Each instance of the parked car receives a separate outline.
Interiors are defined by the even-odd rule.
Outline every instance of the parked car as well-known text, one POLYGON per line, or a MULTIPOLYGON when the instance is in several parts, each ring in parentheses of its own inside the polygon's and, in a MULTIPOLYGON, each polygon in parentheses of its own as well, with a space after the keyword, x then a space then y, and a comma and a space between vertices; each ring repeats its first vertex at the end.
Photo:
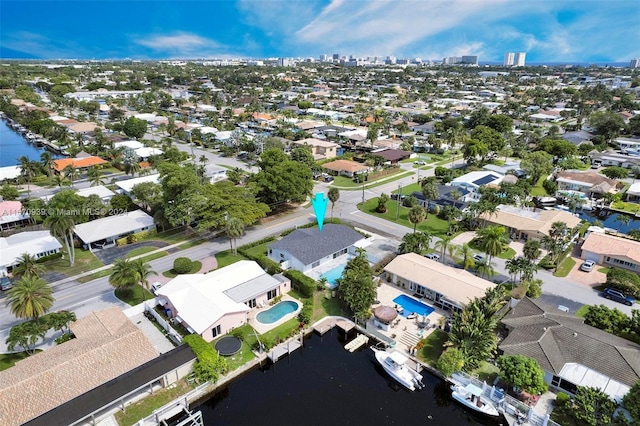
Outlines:
POLYGON ((155 295, 157 295, 157 291, 162 287, 162 283, 158 282, 154 282, 151 286, 151 292, 155 295))
POLYGON ((622 292, 618 290, 610 288, 606 288, 603 292, 603 297, 617 302, 627 304, 625 305, 632 306, 635 302, 635 298, 626 295, 622 292))
POLYGON ((418 161, 414 161, 414 164, 417 165, 426 165, 427 163, 425 161, 419 160, 418 161))
POLYGON ((397 200, 399 196, 400 198, 400 200, 404 200, 404 199, 406 196, 402 194, 392 193, 390 197, 393 200, 397 200))
POLYGON ((485 257, 479 254, 477 254, 473 256, 474 261, 477 263, 485 263, 485 257))
POLYGON ((326 182, 330 182, 334 181, 334 178, 332 176, 328 176, 324 178, 325 183, 326 182))
POLYGON ((0 288, 3 292, 12 288, 12 284, 11 280, 7 277, 0 277, 0 288))
POLYGON ((436 253, 428 253, 423 256, 429 259, 437 261, 440 260, 440 256, 436 253))
POLYGON ((580 270, 587 272, 591 272, 595 267, 596 263, 594 261, 590 260, 586 260, 580 267, 580 270))

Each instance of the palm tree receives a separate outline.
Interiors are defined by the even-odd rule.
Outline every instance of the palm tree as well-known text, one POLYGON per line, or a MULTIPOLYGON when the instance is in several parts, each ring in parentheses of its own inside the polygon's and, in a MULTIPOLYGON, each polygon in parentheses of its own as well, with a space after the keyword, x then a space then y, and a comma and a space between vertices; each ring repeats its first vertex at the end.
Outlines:
POLYGON ((484 262, 477 265, 476 270, 479 276, 481 277, 485 277, 488 279, 492 276, 496 274, 493 263, 485 262, 484 262))
POLYGON ((143 298, 143 303, 146 299, 146 294, 145 290, 149 291, 149 284, 148 277, 152 275, 157 275, 150 265, 141 258, 132 261, 132 263, 137 275, 138 281, 144 289, 142 292, 143 298))
POLYGON ((453 238, 453 236, 446 235, 446 236, 441 237, 435 244, 435 249, 440 248, 441 252, 441 259, 442 263, 445 263, 445 253, 450 243, 453 238))
POLYGON ((131 148, 127 147, 122 151, 121 158, 121 162, 124 168, 125 173, 134 176, 136 172, 140 170, 139 158, 135 151, 131 148))
POLYGON ((627 226, 628 226, 631 221, 631 217, 630 216, 625 214, 619 213, 615 219, 614 218, 614 222, 620 222, 620 224, 618 227, 617 231, 620 232, 622 225, 627 226))
POLYGON ((26 180, 28 188, 27 187, 28 196, 30 196, 30 181, 34 174, 34 169, 32 163, 27 156, 20 156, 18 159, 19 165, 21 172, 21 176, 26 180))
POLYGON ((138 275, 135 264, 127 258, 119 258, 114 261, 112 271, 109 277, 109 282, 112 286, 125 292, 128 292, 139 282, 138 275))
POLYGON ((520 259, 524 259, 519 257, 517 258, 508 259, 505 263, 506 270, 509 272, 512 283, 515 283, 517 279, 517 275, 522 272, 522 263, 520 259))
POLYGON ((59 187, 68 186, 70 183, 68 179, 66 179, 63 175, 55 174, 57 175, 53 176, 52 182, 54 186, 59 187))
POLYGON ((339 190, 336 188, 330 188, 328 192, 328 197, 332 204, 331 213, 331 218, 333 221, 333 214, 335 203, 339 200, 340 196, 339 190))
POLYGON ((414 225, 413 233, 414 232, 415 234, 417 225, 418 224, 424 220, 426 216, 426 212, 424 208, 421 206, 417 205, 413 207, 412 207, 410 211, 409 212, 408 217, 409 221, 414 225))
POLYGON ((424 178, 421 183, 422 187, 422 194, 425 199, 426 215, 426 219, 428 219, 428 212, 430 201, 437 199, 439 195, 436 183, 432 178, 424 178))
POLYGON ((12 314, 19 318, 28 319, 33 319, 37 324, 40 317, 48 312, 54 301, 52 288, 46 281, 36 276, 28 275, 24 275, 13 288, 8 291, 6 305, 9 306, 12 314))
POLYGON ((50 215, 45 219, 44 224, 50 231, 53 236, 59 238, 63 239, 69 258, 69 266, 73 266, 75 259, 75 250, 73 234, 74 224, 74 216, 62 214, 60 215, 50 215))
POLYGON ((490 263, 492 258, 500 254, 508 243, 507 229, 502 226, 487 226, 477 232, 479 247, 488 255, 488 259, 487 263, 490 263))
POLYGON ((243 221, 236 217, 232 217, 227 220, 225 227, 225 231, 226 235, 230 238, 230 245, 234 255, 237 255, 237 238, 243 234, 245 225, 243 221))
POLYGON ((539 240, 529 240, 524 243, 523 249, 523 256, 531 262, 535 262, 539 258, 541 254, 541 244, 539 240))
POLYGON ((199 158, 199 162, 202 166, 206 166, 206 165, 209 161, 209 160, 203 153, 199 158))
POLYGON ((40 157, 40 161, 43 167, 46 171, 48 175, 50 180, 51 180, 52 176, 52 171, 54 163, 54 160, 52 155, 49 151, 45 151, 41 153, 40 157))
POLYGON ((462 265, 464 270, 465 270, 474 265, 473 254, 473 250, 468 243, 463 243, 459 248, 458 252, 461 257, 462 255, 462 265))
POLYGON ((104 180, 102 179, 102 175, 99 168, 97 166, 93 166, 88 169, 87 176, 87 180, 89 181, 91 186, 99 186, 104 184, 104 180))
POLYGON ((454 201, 454 207, 457 207, 457 202, 461 200, 462 196, 462 194, 459 190, 455 189, 449 193, 449 195, 454 201))
POLYGON ((425 250, 429 248, 430 243, 432 239, 431 235, 425 232, 417 232, 415 233, 409 233, 405 234, 399 247, 399 250, 402 254, 411 252, 415 253, 420 254, 425 250))
POLYGON ((18 264, 13 268, 12 273, 18 276, 32 276, 39 277, 40 274, 44 272, 45 269, 43 265, 38 263, 36 258, 28 253, 23 253, 18 259, 18 264))
POLYGON ((63 169, 63 173, 65 177, 69 179, 71 183, 72 188, 74 185, 74 181, 80 178, 80 174, 79 170, 72 165, 68 165, 63 169))

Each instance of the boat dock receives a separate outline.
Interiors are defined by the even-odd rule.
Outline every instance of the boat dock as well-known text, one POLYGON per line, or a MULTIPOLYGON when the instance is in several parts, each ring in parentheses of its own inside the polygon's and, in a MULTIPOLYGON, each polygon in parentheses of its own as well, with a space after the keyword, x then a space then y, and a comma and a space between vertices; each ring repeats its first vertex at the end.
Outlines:
POLYGON ((286 342, 276 346, 266 355, 271 361, 273 363, 277 362, 282 356, 289 354, 299 348, 303 346, 302 339, 305 338, 301 335, 299 339, 298 338, 290 340, 286 342))
POLYGON ((366 344, 369 342, 369 337, 363 334, 359 334, 356 338, 351 341, 344 346, 346 350, 350 351, 348 352, 353 352, 357 349, 366 344))
POLYGON ((333 318, 329 317, 313 325, 313 330, 321 336, 335 327, 339 328, 346 333, 347 333, 354 329, 357 326, 352 322, 342 318, 333 318))

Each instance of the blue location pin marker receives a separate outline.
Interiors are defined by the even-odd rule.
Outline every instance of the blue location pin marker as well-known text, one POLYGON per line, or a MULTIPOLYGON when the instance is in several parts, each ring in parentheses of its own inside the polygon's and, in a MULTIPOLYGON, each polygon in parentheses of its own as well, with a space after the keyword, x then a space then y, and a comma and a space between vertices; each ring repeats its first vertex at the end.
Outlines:
POLYGON ((322 230, 326 210, 328 203, 328 198, 326 198, 324 193, 319 192, 315 194, 315 198, 312 198, 311 201, 320 231, 322 230))

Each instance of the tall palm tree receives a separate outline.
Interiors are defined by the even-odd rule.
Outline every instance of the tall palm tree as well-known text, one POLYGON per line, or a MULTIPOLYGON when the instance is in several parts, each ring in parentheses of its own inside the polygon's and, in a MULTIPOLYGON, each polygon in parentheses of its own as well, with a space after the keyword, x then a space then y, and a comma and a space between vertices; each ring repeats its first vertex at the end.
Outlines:
POLYGON ((442 237, 435 244, 435 248, 437 249, 439 248, 441 252, 441 259, 442 263, 445 263, 445 253, 447 249, 453 238, 453 236, 446 235, 442 237))
POLYGON ((541 244, 539 240, 529 240, 524 243, 523 249, 523 256, 531 262, 535 262, 539 258, 541 254, 541 244))
POLYGON ((10 307, 10 312, 19 318, 32 319, 38 324, 39 317, 47 313, 52 306, 54 301, 52 289, 48 283, 39 277, 30 275, 24 275, 16 284, 13 288, 8 291, 7 296, 6 305, 10 307))
POLYGON ((27 183, 28 188, 27 189, 28 196, 30 196, 30 184, 31 178, 34 174, 34 170, 33 165, 28 156, 23 156, 18 157, 19 166, 21 171, 21 175, 27 183))
POLYGON ((50 181, 51 180, 54 161, 52 154, 48 151, 45 151, 41 153, 40 157, 40 161, 43 167, 46 171, 50 181))
POLYGON ((75 259, 75 250, 73 234, 74 224, 74 216, 62 214, 59 215, 55 214, 47 217, 44 222, 45 227, 48 228, 53 236, 59 238, 63 239, 69 258, 69 266, 73 266, 75 259))
POLYGON ((474 251, 468 243, 463 243, 459 248, 458 252, 461 257, 462 255, 462 260, 463 260, 462 264, 464 271, 470 267, 474 265, 473 257, 474 251))
POLYGON ((231 249, 234 255, 237 255, 237 238, 243 234, 245 225, 243 221, 236 217, 232 217, 227 220, 225 227, 225 234, 229 237, 231 249))
POLYGON ((112 271, 109 277, 109 282, 112 286, 125 292, 129 292, 139 281, 136 267, 133 262, 126 258, 119 258, 114 261, 112 271))
POLYGON ((99 186, 104 184, 104 180, 102 178, 102 174, 97 166, 91 166, 88 170, 87 175, 87 179, 90 183, 91 186, 99 186))
MULTIPOLYGON (((133 267, 137 275, 138 281, 143 288, 145 290, 149 291, 149 284, 148 277, 152 275, 157 275, 150 265, 141 258, 140 258, 133 261, 133 267)), ((143 299, 143 303, 146 299, 146 292, 142 290, 143 299)))
POLYGON ((488 279, 496 273, 493 263, 485 262, 479 264, 476 268, 477 272, 480 277, 485 277, 488 279))
POLYGON ((487 263, 490 263, 492 258, 500 254, 508 243, 507 229, 502 226, 487 226, 477 232, 479 245, 484 252, 488 255, 488 259, 487 263))
POLYGON ((425 209, 421 206, 417 205, 413 207, 412 207, 410 211, 409 210, 408 218, 410 222, 414 225, 413 231, 415 234, 417 225, 425 219, 427 214, 425 209))
POLYGON ((330 188, 328 192, 328 197, 332 204, 331 213, 331 218, 333 221, 333 214, 335 203, 339 200, 340 196, 339 190, 336 188, 330 188))
POLYGON ((18 259, 18 264, 13 268, 12 273, 18 276, 32 276, 39 277, 41 273, 43 273, 45 269, 43 265, 38 263, 36 258, 28 253, 23 253, 18 259))
POLYGON ((55 174, 57 175, 53 176, 52 183, 55 187, 59 187, 60 188, 64 186, 68 186, 70 183, 68 179, 66 179, 63 175, 55 174))
POLYGON ((625 214, 619 213, 615 219, 614 221, 616 222, 620 222, 620 224, 617 230, 619 233, 622 226, 622 225, 627 226, 628 226, 631 221, 631 217, 629 215, 625 214))
POLYGON ((72 165, 68 165, 63 169, 63 173, 66 178, 71 181, 71 186, 73 187, 74 186, 74 182, 80 178, 80 171, 72 165))
POLYGON ((430 201, 437 199, 439 195, 436 183, 432 178, 426 178, 421 181, 422 189, 422 194, 425 199, 426 215, 426 219, 428 219, 428 213, 430 201))

